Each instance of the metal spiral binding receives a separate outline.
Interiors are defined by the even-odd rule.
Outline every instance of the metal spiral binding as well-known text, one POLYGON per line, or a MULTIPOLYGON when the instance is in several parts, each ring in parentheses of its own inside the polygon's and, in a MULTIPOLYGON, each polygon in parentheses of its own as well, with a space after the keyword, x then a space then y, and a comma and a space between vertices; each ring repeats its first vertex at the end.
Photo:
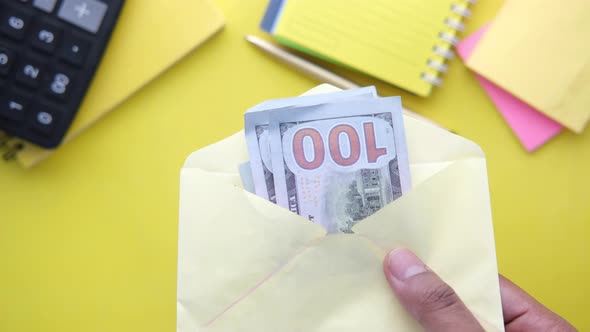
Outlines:
MULTIPOLYGON (((470 17, 472 12, 467 6, 476 3, 477 0, 466 0, 461 4, 454 3, 450 6, 450 11, 465 18, 470 17)), ((448 71, 448 66, 442 61, 438 59, 428 59, 426 65, 437 73, 444 73, 448 71)), ((433 54, 447 60, 454 58, 454 52, 445 46, 435 45, 433 48, 433 54)), ((446 44, 454 46, 458 44, 460 40, 454 33, 444 31, 439 33, 438 38, 446 44)), ((421 79, 435 86, 439 86, 442 85, 442 79, 436 74, 426 72, 421 73, 421 79)), ((464 23, 455 18, 446 18, 444 24, 449 28, 455 31, 463 31, 465 27, 464 23)))
POLYGON ((467 18, 471 17, 472 13, 470 9, 464 6, 463 6, 456 4, 452 4, 451 7, 451 11, 459 15, 467 18))
POLYGON ((445 73, 448 71, 448 66, 441 62, 436 60, 429 59, 427 62, 428 66, 438 72, 445 73))
POLYGON ((0 132, 0 150, 3 150, 2 159, 6 161, 10 161, 15 160, 18 154, 24 147, 23 143, 15 139, 11 136, 3 132, 0 132))
POLYGON ((464 23, 456 19, 447 18, 446 20, 445 18, 445 23, 448 27, 457 31, 464 31, 465 27, 464 23))
POLYGON ((458 44, 460 40, 459 39, 459 38, 455 36, 450 33, 446 32, 442 32, 440 33, 439 34, 439 39, 440 39, 445 42, 454 46, 458 44))
POLYGON ((442 85, 442 79, 432 74, 428 73, 422 73, 421 75, 421 79, 433 85, 438 87, 442 85))
POLYGON ((437 45, 433 47, 433 52, 437 55, 442 57, 448 60, 453 59, 455 55, 454 52, 447 48, 437 45))

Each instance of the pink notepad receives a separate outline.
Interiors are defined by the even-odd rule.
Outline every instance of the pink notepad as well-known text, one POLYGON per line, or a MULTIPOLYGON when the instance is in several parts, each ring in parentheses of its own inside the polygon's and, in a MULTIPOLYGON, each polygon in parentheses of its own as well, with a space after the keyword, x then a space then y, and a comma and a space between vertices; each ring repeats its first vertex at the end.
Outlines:
MULTIPOLYGON (((531 152, 543 145, 562 130, 562 126, 512 95, 508 92, 480 75, 476 74, 476 77, 492 101, 527 151, 531 152)), ((488 25, 486 25, 461 42, 457 47, 457 51, 462 59, 466 61, 470 56, 479 41, 487 30, 488 25)))

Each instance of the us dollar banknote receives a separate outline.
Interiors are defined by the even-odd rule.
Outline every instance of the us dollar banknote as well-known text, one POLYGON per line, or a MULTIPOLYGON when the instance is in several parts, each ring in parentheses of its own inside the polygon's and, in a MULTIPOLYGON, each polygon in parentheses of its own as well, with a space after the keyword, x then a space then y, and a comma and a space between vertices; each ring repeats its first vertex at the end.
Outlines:
POLYGON ((358 100, 307 107, 298 107, 294 110, 275 110, 270 113, 270 139, 276 198, 278 204, 325 227, 331 233, 351 233, 353 226, 361 220, 371 215, 409 190, 411 186, 409 167, 403 122, 401 102, 399 97, 365 100, 358 100))
POLYGON ((316 105, 333 102, 358 99, 372 99, 377 97, 376 89, 373 87, 367 87, 358 89, 322 94, 283 99, 271 100, 258 105, 248 110, 245 116, 245 132, 252 175, 253 179, 255 194, 276 204, 276 199, 272 161, 271 145, 269 138, 269 112, 273 110, 282 109, 289 109, 295 107, 316 105))

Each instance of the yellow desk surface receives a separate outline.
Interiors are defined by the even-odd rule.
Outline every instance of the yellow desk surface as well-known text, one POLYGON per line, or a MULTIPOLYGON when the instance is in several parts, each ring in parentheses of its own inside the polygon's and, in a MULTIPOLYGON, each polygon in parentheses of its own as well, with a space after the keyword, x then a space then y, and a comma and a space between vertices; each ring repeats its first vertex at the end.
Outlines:
MULTIPOLYGON (((246 43, 242 36, 247 33, 256 33, 267 0, 216 0, 228 20, 225 30, 80 137, 61 149, 35 169, 24 171, 15 164, 0 164, 0 331, 101 331, 175 331, 176 270, 179 170, 189 153, 240 130, 243 125, 242 115, 247 108, 266 99, 297 95, 318 84, 267 57, 246 43)), ((487 156, 500 271, 518 283, 551 308, 560 313, 582 330, 590 330, 590 317, 586 312, 590 305, 590 246, 588 240, 590 229, 590 129, 580 136, 567 132, 533 154, 525 152, 464 65, 454 59, 444 86, 426 100, 377 83, 382 95, 402 94, 405 105, 481 145, 487 156)), ((477 3, 467 33, 492 18, 501 4, 501 0, 491 0, 477 3)), ((373 80, 351 75, 364 84, 375 84, 373 80)))

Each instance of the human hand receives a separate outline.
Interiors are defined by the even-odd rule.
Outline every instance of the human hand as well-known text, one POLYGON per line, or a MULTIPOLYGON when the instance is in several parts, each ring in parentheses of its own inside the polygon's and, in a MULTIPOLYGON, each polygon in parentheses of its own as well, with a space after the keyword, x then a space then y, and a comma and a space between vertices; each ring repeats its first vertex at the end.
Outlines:
MULTIPOLYGON (((387 255, 384 261, 384 271, 387 279, 399 301, 416 320, 428 331, 444 332, 449 331, 485 331, 451 287, 442 280, 432 271, 414 254, 406 249, 396 249, 387 255)), ((573 332, 577 330, 565 320, 545 307, 517 286, 504 277, 500 276, 500 286, 505 327, 507 332, 549 331, 558 331, 573 332)))

